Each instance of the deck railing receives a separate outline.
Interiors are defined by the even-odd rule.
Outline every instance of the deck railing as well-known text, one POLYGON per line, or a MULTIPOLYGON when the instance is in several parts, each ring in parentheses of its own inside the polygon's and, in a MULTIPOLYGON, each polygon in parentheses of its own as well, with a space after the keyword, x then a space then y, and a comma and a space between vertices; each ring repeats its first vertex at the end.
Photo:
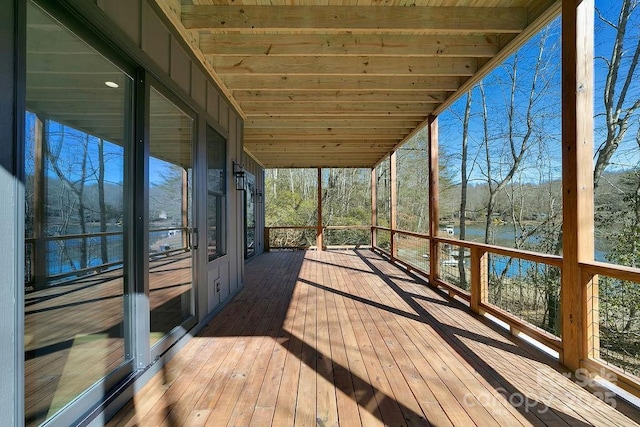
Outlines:
POLYGON ((586 315, 592 326, 593 333, 587 338, 590 357, 586 364, 590 370, 603 373, 617 381, 618 385, 640 396, 640 385, 637 380, 640 375, 640 319, 640 271, 636 268, 628 267, 593 261, 589 263, 581 263, 580 266, 583 276, 593 280, 593 289, 591 298, 586 303, 586 315))
MULTIPOLYGON (((273 249, 287 250, 302 249, 315 249, 317 240, 318 226, 272 226, 270 227, 265 227, 264 233, 265 251, 273 249)), ((347 226, 323 226, 321 231, 322 235, 323 247, 332 248, 340 248, 369 247, 371 242, 371 225, 349 225, 347 226)))
MULTIPOLYGON (((432 239, 426 234, 394 230, 384 227, 372 227, 372 234, 376 239, 372 249, 398 264, 428 278, 431 285, 446 289, 451 296, 455 296, 466 302, 474 312, 491 318, 506 327, 515 335, 524 334, 556 352, 560 358, 564 350, 561 332, 561 291, 562 257, 558 256, 459 240, 449 237, 437 236, 432 239), (433 250, 438 255, 432 260, 433 250)), ((583 361, 583 366, 605 378, 614 379, 617 385, 640 396, 640 336, 636 324, 640 322, 640 273, 638 269, 593 261, 579 264, 586 282, 593 281, 592 295, 585 303, 585 315, 593 325, 586 344, 590 350, 590 358, 583 361)))
POLYGON ((480 314, 486 314, 505 323, 514 334, 524 333, 557 352, 563 352, 559 326, 559 300, 561 257, 441 237, 431 238, 426 234, 395 230, 383 227, 373 227, 378 239, 373 249, 388 257, 393 261, 428 278, 432 285, 446 289, 453 296, 457 296, 468 303, 473 310, 480 314), (431 259, 433 247, 438 251, 435 261, 431 259), (437 270, 432 274, 432 265, 437 270))
MULTIPOLYGON (((111 231, 80 234, 59 235, 25 239, 25 291, 28 292, 57 284, 63 284, 89 274, 99 273, 122 267, 123 261, 124 235, 122 231, 111 231)), ((170 228, 154 228, 149 231, 149 255, 151 259, 186 250, 188 246, 187 235, 188 228, 172 227, 170 228)))

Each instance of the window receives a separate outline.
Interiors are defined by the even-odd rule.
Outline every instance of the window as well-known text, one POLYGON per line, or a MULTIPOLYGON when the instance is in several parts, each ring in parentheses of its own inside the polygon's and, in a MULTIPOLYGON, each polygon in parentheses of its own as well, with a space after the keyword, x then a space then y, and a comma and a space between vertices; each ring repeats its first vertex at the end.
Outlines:
POLYGON ((207 237, 207 248, 209 261, 213 260, 226 254, 225 231, 225 222, 226 168, 226 141, 223 137, 210 127, 207 127, 207 237))

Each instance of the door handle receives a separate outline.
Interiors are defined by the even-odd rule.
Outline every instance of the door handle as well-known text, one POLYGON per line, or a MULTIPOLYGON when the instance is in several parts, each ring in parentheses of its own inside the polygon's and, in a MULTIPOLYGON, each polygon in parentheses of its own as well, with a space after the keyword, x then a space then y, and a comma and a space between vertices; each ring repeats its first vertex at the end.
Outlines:
POLYGON ((189 228, 187 232, 188 234, 188 245, 189 249, 195 250, 198 249, 198 232, 197 228, 189 228))

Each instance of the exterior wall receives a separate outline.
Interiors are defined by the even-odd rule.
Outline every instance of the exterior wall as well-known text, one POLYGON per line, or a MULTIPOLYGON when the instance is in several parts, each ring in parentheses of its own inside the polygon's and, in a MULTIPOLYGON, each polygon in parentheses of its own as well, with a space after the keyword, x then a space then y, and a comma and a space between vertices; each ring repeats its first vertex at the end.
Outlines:
MULTIPOLYGON (((201 167, 206 160, 206 126, 210 126, 227 139, 226 255, 207 264, 205 234, 201 233, 197 256, 194 288, 198 324, 160 357, 159 362, 153 360, 119 386, 116 394, 110 394, 115 389, 105 387, 92 402, 92 409, 72 412, 72 416, 82 417, 82 422, 100 425, 130 398, 141 385, 160 370, 166 359, 175 354, 188 338, 212 318, 242 287, 244 271, 242 197, 233 185, 232 160, 242 161, 242 152, 243 119, 228 103, 206 71, 190 53, 180 36, 174 34, 153 1, 141 0, 36 0, 57 13, 74 14, 83 25, 80 31, 111 46, 127 61, 138 65, 196 113, 196 181, 206 182, 206 168, 201 167)), ((24 241, 23 228, 15 225, 24 223, 24 187, 21 181, 23 155, 17 152, 23 144, 24 116, 24 93, 24 68, 17 66, 23 59, 16 47, 21 45, 17 40, 26 29, 22 12, 22 25, 18 24, 16 9, 24 9, 24 1, 0 2, 0 87, 6 95, 0 101, 0 133, 3 149, 0 155, 0 192, 5 202, 0 210, 0 222, 5 240, 0 297, 2 312, 12 314, 3 316, 2 338, 5 345, 0 352, 0 369, 3 386, 0 396, 0 424, 18 426, 24 424, 24 344, 24 296, 23 291, 24 241)), ((196 184, 194 202, 197 213, 195 225, 198 230, 206 230, 206 186, 196 184)), ((68 425, 69 417, 63 422, 54 418, 48 425, 68 425)))
MULTIPOLYGON (((214 282, 221 281, 222 292, 220 302, 226 301, 228 295, 233 295, 241 288, 243 280, 242 243, 242 198, 233 188, 233 181, 231 171, 231 161, 242 158, 242 135, 243 121, 208 77, 205 71, 196 59, 191 57, 180 36, 171 32, 171 26, 163 20, 162 14, 157 12, 154 1, 136 0, 98 0, 96 5, 76 1, 83 12, 98 19, 102 16, 114 24, 118 28, 113 30, 113 25, 108 26, 113 34, 137 61, 142 62, 146 68, 174 92, 186 100, 206 122, 228 139, 227 152, 227 180, 228 184, 227 199, 227 255, 210 264, 207 271, 200 271, 199 276, 207 286, 201 286, 198 292, 199 296, 198 313, 199 320, 204 320, 217 305, 211 303, 211 288, 214 282)), ((201 215, 198 228, 202 230, 206 229, 205 217, 201 215)), ((199 142, 203 146, 204 133, 200 127, 199 142)), ((206 197, 206 191, 199 196, 206 197)))
POLYGON ((2 255, 0 262, 0 310, 2 317, 0 356, 0 425, 17 426, 23 422, 24 405, 23 350, 24 346, 23 323, 24 292, 22 287, 17 284, 24 282, 24 228, 15 225, 24 223, 24 187, 21 176, 22 165, 15 160, 23 156, 19 153, 22 143, 24 96, 25 91, 24 66, 21 60, 15 53, 16 47, 24 36, 24 22, 24 1, 5 1, 0 3, 0 91, 3 95, 0 99, 0 179, 0 232, 3 236, 2 255))

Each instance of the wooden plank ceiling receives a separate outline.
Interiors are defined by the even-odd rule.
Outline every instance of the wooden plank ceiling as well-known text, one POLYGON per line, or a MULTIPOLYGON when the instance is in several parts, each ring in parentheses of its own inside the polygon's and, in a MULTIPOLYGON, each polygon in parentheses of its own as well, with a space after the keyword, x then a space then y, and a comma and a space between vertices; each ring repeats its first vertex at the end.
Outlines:
POLYGON ((266 167, 371 167, 406 139, 432 114, 440 112, 560 11, 560 2, 551 0, 341 0, 337 2, 330 0, 156 0, 160 7, 188 42, 245 120, 244 149, 266 167))

